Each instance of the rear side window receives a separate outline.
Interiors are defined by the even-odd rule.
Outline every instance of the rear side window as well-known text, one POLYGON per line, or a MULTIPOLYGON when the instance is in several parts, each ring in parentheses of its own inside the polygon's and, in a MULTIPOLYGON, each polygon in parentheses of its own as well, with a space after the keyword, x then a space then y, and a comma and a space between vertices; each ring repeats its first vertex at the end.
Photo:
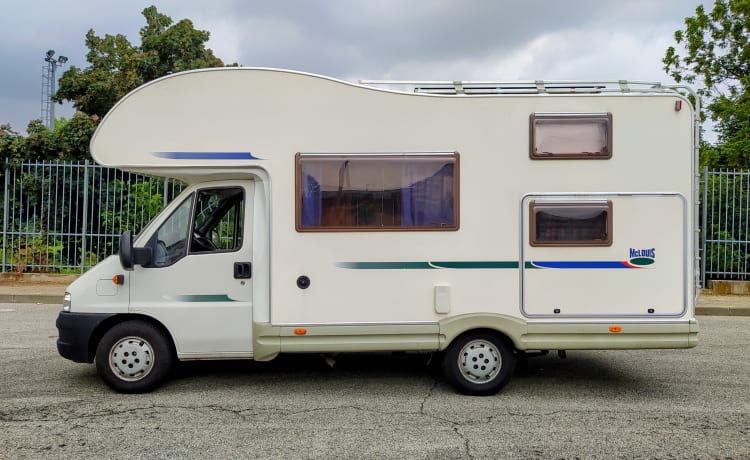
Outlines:
POLYGON ((297 182, 296 227, 298 231, 366 231, 457 230, 459 225, 458 202, 458 177, 459 157, 457 153, 438 153, 434 154, 297 154, 297 182))
POLYGON ((530 157, 535 160, 554 159, 609 159, 612 155, 612 113, 592 114, 570 114, 566 113, 558 114, 535 113, 530 116, 530 157))
POLYGON ((610 246, 612 242, 612 201, 577 203, 554 203, 531 201, 530 206, 530 245, 535 246, 610 246))

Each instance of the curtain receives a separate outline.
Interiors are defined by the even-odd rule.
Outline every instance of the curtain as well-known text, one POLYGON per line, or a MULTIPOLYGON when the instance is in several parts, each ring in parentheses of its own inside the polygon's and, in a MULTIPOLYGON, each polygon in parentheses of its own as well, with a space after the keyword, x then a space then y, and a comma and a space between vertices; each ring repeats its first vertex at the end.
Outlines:
POLYGON ((317 227, 321 225, 322 211, 322 197, 321 186, 312 175, 303 173, 301 191, 302 221, 301 223, 303 227, 317 227))

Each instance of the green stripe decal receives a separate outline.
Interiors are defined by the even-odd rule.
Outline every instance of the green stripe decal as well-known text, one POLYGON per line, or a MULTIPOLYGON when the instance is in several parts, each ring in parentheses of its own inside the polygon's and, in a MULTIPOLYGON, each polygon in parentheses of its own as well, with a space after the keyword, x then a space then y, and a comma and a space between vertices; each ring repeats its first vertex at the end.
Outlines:
POLYGON ((382 270, 405 269, 430 269, 434 268, 427 262, 340 262, 335 265, 339 268, 365 270, 378 269, 382 270))
POLYGON ((519 265, 518 262, 512 261, 468 261, 466 262, 432 262, 432 264, 438 268, 469 269, 517 269, 519 265))
POLYGON ((230 298, 225 294, 209 294, 207 295, 181 295, 175 296, 170 298, 170 300, 174 300, 182 302, 233 302, 234 300, 230 298))
MULTIPOLYGON (((340 262, 335 265, 339 268, 362 270, 394 270, 398 269, 402 270, 423 269, 518 269, 519 265, 517 261, 456 261, 452 262, 340 262)), ((527 262, 527 268, 535 268, 529 266, 527 262)))

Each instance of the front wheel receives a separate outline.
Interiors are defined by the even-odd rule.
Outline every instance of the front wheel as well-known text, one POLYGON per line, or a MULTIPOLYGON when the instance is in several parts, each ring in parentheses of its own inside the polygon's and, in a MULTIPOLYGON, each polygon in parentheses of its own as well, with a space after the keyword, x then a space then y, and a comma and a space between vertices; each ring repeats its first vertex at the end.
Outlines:
POLYGON ((117 391, 125 393, 141 393, 150 391, 162 384, 168 375, 174 361, 172 349, 168 340, 160 330, 151 324, 141 321, 128 321, 116 325, 104 334, 97 347, 96 356, 96 365, 97 371, 106 384, 117 391))
POLYGON ((509 380, 515 367, 516 359, 510 347, 503 342, 500 337, 490 332, 484 332, 479 331, 465 334, 455 339, 449 346, 444 354, 443 369, 446 378, 459 392, 470 395, 491 395, 497 393, 509 380))

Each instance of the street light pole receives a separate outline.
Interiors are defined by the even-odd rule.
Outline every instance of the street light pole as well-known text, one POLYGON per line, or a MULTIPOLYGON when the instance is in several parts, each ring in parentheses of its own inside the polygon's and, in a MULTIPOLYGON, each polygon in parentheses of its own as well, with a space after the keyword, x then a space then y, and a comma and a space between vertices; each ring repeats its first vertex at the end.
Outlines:
POLYGON ((52 131, 54 131, 54 126, 55 116, 54 118, 55 105, 52 98, 56 91, 56 69, 58 65, 62 65, 69 61, 67 57, 61 55, 56 59, 54 58, 55 50, 48 50, 45 59, 47 63, 45 67, 46 73, 43 77, 42 96, 42 119, 46 126, 52 131))

